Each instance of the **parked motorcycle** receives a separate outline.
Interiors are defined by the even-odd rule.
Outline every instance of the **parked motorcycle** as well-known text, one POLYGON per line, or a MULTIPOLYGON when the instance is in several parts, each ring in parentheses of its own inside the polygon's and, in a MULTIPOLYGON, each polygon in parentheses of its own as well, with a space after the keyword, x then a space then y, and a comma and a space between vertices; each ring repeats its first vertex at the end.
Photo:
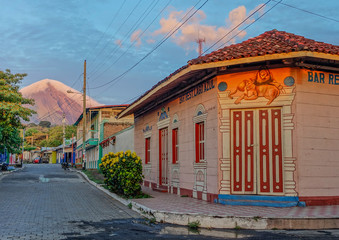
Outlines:
POLYGON ((8 164, 5 162, 1 163, 0 164, 1 170, 3 171, 7 171, 8 167, 8 164))
POLYGON ((69 168, 69 164, 67 162, 63 162, 61 165, 64 170, 70 169, 69 168))

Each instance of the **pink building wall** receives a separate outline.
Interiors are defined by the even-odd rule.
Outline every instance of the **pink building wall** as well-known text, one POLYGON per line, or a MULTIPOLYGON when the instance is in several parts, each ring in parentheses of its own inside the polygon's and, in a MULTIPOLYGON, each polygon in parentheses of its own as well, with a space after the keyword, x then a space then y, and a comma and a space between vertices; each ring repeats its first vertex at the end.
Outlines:
MULTIPOLYGON (((170 120, 168 127, 169 131, 168 140, 169 138, 169 157, 168 155, 170 169, 172 166, 172 128, 175 115, 179 123, 178 131, 179 141, 179 164, 175 167, 179 167, 180 195, 191 195, 195 180, 194 168, 195 156, 194 133, 195 126, 193 120, 198 106, 202 105, 207 114, 206 125, 205 124, 206 140, 205 145, 207 166, 206 170, 207 174, 207 178, 206 185, 208 194, 218 194, 218 137, 219 133, 218 114, 218 106, 216 88, 216 81, 214 78, 213 83, 214 88, 181 103, 179 97, 169 102, 163 106, 170 120)), ((147 127, 152 128, 149 132, 151 139, 151 163, 144 165, 144 170, 145 180, 154 183, 159 183, 158 174, 159 160, 159 130, 157 125, 161 111, 161 107, 139 116, 135 120, 135 151, 144 161, 145 157, 145 135, 144 131, 147 127), (151 166, 151 170, 146 170, 151 166)))
POLYGON ((248 79, 255 75, 257 71, 252 71, 222 75, 212 80, 214 88, 180 103, 180 96, 153 110, 135 118, 135 133, 134 138, 136 152, 145 162, 145 137, 151 137, 151 164, 143 164, 146 185, 151 185, 155 187, 159 185, 159 128, 168 127, 168 144, 169 180, 170 192, 181 195, 187 195, 210 201, 218 194, 232 194, 231 187, 231 162, 229 146, 230 146, 231 122, 230 114, 232 110, 241 109, 256 109, 281 107, 282 111, 283 170, 284 178, 284 191, 279 195, 297 196, 308 205, 317 204, 321 201, 330 204, 339 203, 339 189, 337 185, 339 180, 339 75, 326 72, 312 71, 295 68, 271 69, 274 79, 284 85, 286 79, 291 77, 295 83, 284 87, 285 92, 280 95, 268 106, 266 98, 260 97, 255 100, 242 100, 241 104, 234 104, 240 93, 234 99, 229 98, 229 93, 244 79, 248 79), (194 189, 197 185, 197 180, 195 160, 194 123, 193 119, 201 105, 207 115, 205 124, 206 140, 206 166, 203 171, 207 178, 201 184, 205 185, 207 196, 202 195, 202 187, 198 188, 198 193, 194 196, 194 189), (175 125, 179 127, 179 164, 172 164, 172 129, 175 125), (229 85, 227 91, 219 92, 217 85, 224 81, 229 85), (165 111, 168 117, 159 122, 162 111, 165 111), (178 180, 174 182, 174 169, 178 170, 178 180), (318 78, 316 83, 315 72, 318 78), (333 78, 333 83, 329 82, 333 78), (174 123, 175 118, 178 122, 174 123))
POLYGON ((296 123, 296 140, 294 147, 297 157, 297 189, 301 198, 314 200, 325 199, 330 196, 336 196, 339 203, 339 189, 338 185, 339 181, 339 74, 327 72, 304 70, 300 70, 296 87, 295 109, 296 115, 295 121, 296 123))

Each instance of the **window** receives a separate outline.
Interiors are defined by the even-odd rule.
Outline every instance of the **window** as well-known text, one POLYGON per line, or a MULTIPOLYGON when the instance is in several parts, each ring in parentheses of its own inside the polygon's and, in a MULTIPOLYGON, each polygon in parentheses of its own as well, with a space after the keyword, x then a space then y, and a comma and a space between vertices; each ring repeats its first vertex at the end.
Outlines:
POLYGON ((148 164, 150 161, 150 136, 149 138, 145 138, 145 164, 148 164))
POLYGON ((201 161, 205 160, 205 147, 204 149, 205 141, 204 126, 204 122, 200 122, 195 124, 195 139, 196 159, 196 163, 198 163, 201 161))
POLYGON ((179 156, 178 153, 179 146, 178 139, 178 128, 174 128, 176 129, 172 129, 172 163, 174 164, 178 163, 179 158, 177 157, 179 156))

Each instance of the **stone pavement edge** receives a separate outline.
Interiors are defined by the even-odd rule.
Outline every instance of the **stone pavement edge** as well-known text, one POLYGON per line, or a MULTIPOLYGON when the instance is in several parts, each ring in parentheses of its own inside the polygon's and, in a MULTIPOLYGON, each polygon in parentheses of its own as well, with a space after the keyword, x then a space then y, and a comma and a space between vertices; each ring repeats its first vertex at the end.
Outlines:
POLYGON ((168 223, 187 226, 191 223, 199 222, 201 228, 238 229, 252 229, 256 230, 283 229, 339 229, 339 205, 329 206, 277 208, 269 207, 237 206, 227 206, 215 203, 208 203, 204 201, 191 198, 185 198, 172 194, 156 192, 148 188, 143 188, 144 192, 152 196, 152 198, 138 199, 124 199, 104 188, 100 185, 92 181, 81 171, 71 169, 84 177, 88 182, 118 201, 134 210, 143 216, 150 219, 154 219, 158 222, 168 223))

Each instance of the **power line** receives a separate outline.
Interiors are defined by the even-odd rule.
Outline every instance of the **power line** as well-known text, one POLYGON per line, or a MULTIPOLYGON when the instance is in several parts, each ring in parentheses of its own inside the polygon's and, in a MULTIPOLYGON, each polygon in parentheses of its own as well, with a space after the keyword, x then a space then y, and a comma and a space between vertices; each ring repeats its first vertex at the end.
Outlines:
MULTIPOLYGON (((54 106, 54 109, 52 109, 52 112, 49 112, 43 116, 42 116, 36 119, 39 120, 40 120, 48 118, 54 115, 58 112, 58 108, 57 110, 54 106)), ((73 95, 73 98, 70 98, 71 102, 64 102, 64 103, 59 106, 63 106, 66 103, 66 105, 67 103, 66 108, 68 107, 71 107, 71 103, 72 104, 76 101, 72 99, 75 97, 73 95)))
MULTIPOLYGON (((116 81, 121 78, 138 65, 151 54, 158 48, 170 37, 183 25, 195 15, 197 11, 198 11, 210 0, 207 0, 197 9, 183 22, 173 31, 169 34, 159 43, 149 52, 142 58, 136 63, 129 68, 121 74, 110 81, 106 83, 96 87, 95 87, 91 89, 95 89, 103 87, 116 81)), ((200 2, 202 0, 198 1, 200 2)))
POLYGON ((264 7, 270 2, 273 0, 270 0, 268 1, 262 5, 247 17, 242 21, 234 27, 228 32, 212 45, 201 54, 203 55, 207 52, 217 44, 221 41, 227 36, 235 30, 241 25, 245 22, 256 13, 264 7))
POLYGON ((339 20, 325 16, 317 13, 311 12, 311 11, 299 8, 285 3, 282 3, 280 0, 279 3, 277 0, 273 0, 274 2, 278 2, 278 5, 279 4, 290 7, 291 8, 297 9, 297 10, 305 12, 319 17, 329 20, 337 22, 339 22, 339 20))
MULTIPOLYGON (((152 11, 159 1, 159 0, 156 1, 152 1, 146 9, 130 28, 128 32, 125 34, 124 39, 121 43, 122 45, 128 38, 130 33, 136 30, 145 19, 150 13, 152 11)), ((114 54, 118 51, 119 47, 117 44, 115 47, 107 56, 102 62, 104 63, 114 56, 114 54)), ((91 75, 95 75, 104 65, 103 63, 100 67, 99 65, 98 68, 91 73, 91 75)))
POLYGON ((280 0, 280 1, 274 4, 271 8, 266 11, 251 23, 245 27, 231 38, 222 44, 218 47, 215 49, 219 49, 221 48, 226 44, 237 36, 242 32, 252 25, 257 21, 260 19, 269 12, 281 2, 283 0, 280 0))
POLYGON ((96 77, 92 80, 94 80, 98 79, 101 75, 108 71, 117 61, 121 59, 134 44, 137 40, 141 38, 143 35, 149 28, 159 16, 168 6, 173 0, 169 0, 165 6, 163 8, 151 22, 145 29, 130 45, 113 63, 102 72, 96 77))
MULTIPOLYGON (((109 40, 110 41, 107 41, 105 45, 101 50, 96 56, 94 60, 93 59, 92 64, 94 64, 94 62, 95 62, 97 58, 107 46, 109 42, 111 42, 118 32, 124 25, 127 21, 137 8, 140 5, 141 1, 141 0, 138 1, 138 2, 129 14, 124 21, 115 32, 109 40)), ((97 65, 97 66, 101 66, 99 65, 101 64, 97 65)), ((90 72, 89 74, 91 74, 90 72)))
POLYGON ((80 78, 83 74, 82 72, 79 76, 73 83, 70 87, 73 88, 76 83, 80 80, 80 78))
MULTIPOLYGON (((115 20, 117 16, 121 11, 121 10, 126 2, 126 0, 124 0, 120 7, 119 8, 116 12, 107 28, 106 29, 104 33, 103 33, 101 37, 96 44, 94 48, 92 48, 91 53, 90 51, 89 56, 96 48, 99 44, 106 34, 108 30, 111 26, 115 20)), ((87 59, 88 59, 88 57, 84 58, 87 59)))

